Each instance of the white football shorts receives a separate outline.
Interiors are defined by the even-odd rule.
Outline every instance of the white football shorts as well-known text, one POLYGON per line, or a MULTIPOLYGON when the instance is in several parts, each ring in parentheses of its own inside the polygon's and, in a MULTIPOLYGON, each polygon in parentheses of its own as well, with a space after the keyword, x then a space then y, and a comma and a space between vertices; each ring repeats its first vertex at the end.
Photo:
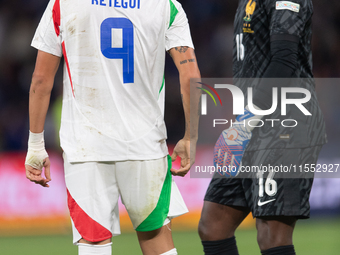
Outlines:
POLYGON ((171 160, 170 156, 164 157, 160 159, 139 161, 93 162, 70 163, 64 153, 64 160, 65 178, 67 190, 68 202, 71 217, 73 232, 73 241, 75 244, 82 238, 92 242, 99 242, 120 234, 118 199, 120 195, 134 227, 136 231, 151 231, 159 228, 168 223, 170 219, 181 215, 189 211, 188 210, 178 189, 171 175, 171 160))

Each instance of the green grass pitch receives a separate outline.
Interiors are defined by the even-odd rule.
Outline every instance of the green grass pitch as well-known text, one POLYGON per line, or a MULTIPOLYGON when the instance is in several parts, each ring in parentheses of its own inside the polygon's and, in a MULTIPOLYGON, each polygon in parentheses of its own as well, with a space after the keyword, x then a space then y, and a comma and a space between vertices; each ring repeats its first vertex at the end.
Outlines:
MULTIPOLYGON (((332 220, 321 220, 315 221, 311 220, 298 222, 294 234, 294 242, 296 251, 298 255, 340 255, 340 219, 332 220)), ((34 236, 12 237, 0 237, 0 255, 77 255, 77 247, 71 244, 72 240, 71 235, 52 236, 34 236)), ((176 247, 180 255, 202 255, 203 253, 198 234, 194 231, 187 232, 183 231, 174 231, 173 234, 176 247)), ((139 255, 141 254, 135 233, 124 233, 113 239, 113 255, 119 254, 122 255, 139 255)), ((240 254, 245 255, 260 254, 256 241, 256 229, 241 229, 237 231, 236 236, 240 254)))

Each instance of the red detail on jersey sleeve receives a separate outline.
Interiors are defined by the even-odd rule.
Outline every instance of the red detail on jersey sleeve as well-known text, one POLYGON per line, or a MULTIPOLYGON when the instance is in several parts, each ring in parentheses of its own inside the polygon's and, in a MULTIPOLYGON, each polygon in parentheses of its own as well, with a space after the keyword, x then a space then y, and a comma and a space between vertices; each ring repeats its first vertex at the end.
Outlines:
POLYGON ((55 31, 57 35, 58 37, 60 33, 60 22, 61 24, 60 19, 60 0, 56 0, 53 7, 52 14, 53 20, 55 31))
POLYGON ((67 69, 70 81, 72 92, 73 96, 75 97, 73 85, 71 75, 69 64, 66 52, 65 43, 66 42, 62 42, 62 48, 63 54, 67 69))
POLYGON ((68 205, 70 212, 71 217, 76 228, 82 237, 86 240, 92 242, 99 242, 108 239, 112 237, 112 233, 107 229, 94 220, 85 213, 72 197, 68 190, 67 189, 68 205))

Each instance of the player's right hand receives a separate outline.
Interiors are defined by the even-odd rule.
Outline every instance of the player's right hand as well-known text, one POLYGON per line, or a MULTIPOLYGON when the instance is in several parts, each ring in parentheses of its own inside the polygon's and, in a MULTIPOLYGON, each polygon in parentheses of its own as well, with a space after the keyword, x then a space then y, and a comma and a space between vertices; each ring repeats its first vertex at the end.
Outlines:
POLYGON ((45 179, 42 175, 43 170, 39 170, 35 168, 34 168, 30 165, 25 164, 26 174, 27 179, 37 184, 39 184, 44 187, 49 187, 48 182, 52 181, 51 180, 50 171, 50 161, 48 157, 46 158, 45 158, 43 162, 44 171, 45 179))
POLYGON ((192 165, 194 164, 196 151, 196 147, 192 145, 190 140, 181 139, 176 145, 174 149, 172 156, 171 154, 172 163, 176 160, 178 156, 181 158, 180 168, 179 169, 175 169, 172 167, 170 171, 171 171, 172 175, 184 177, 189 171, 192 165))
POLYGON ((26 176, 30 181, 34 182, 43 186, 44 187, 49 187, 48 182, 51 181, 50 172, 50 161, 47 153, 45 149, 44 136, 43 138, 44 132, 40 133, 34 133, 30 132, 29 135, 28 145, 28 149, 25 162, 26 176), (42 171, 44 167, 45 179, 42 175, 42 171))

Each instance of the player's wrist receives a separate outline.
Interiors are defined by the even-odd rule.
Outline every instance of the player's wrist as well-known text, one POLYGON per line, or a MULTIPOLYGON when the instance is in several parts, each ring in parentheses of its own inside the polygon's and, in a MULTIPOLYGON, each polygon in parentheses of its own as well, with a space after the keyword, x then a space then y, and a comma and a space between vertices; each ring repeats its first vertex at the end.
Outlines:
POLYGON ((185 141, 183 142, 197 143, 198 139, 198 137, 186 137, 184 136, 181 140, 185 141))
POLYGON ((26 165, 32 166, 33 168, 41 170, 43 167, 45 159, 49 156, 45 149, 44 135, 44 131, 40 133, 33 133, 29 130, 28 149, 25 164, 26 165))
POLYGON ((28 143, 29 147, 31 145, 35 145, 44 144, 44 131, 40 133, 34 133, 30 131, 29 132, 29 136, 28 143))
POLYGON ((182 140, 187 141, 193 142, 197 142, 198 138, 198 136, 197 132, 192 132, 188 131, 190 132, 185 132, 184 136, 183 136, 182 140))
POLYGON ((45 150, 44 132, 44 131, 40 133, 34 133, 30 131, 29 130, 28 148, 30 150, 40 151, 45 150))

